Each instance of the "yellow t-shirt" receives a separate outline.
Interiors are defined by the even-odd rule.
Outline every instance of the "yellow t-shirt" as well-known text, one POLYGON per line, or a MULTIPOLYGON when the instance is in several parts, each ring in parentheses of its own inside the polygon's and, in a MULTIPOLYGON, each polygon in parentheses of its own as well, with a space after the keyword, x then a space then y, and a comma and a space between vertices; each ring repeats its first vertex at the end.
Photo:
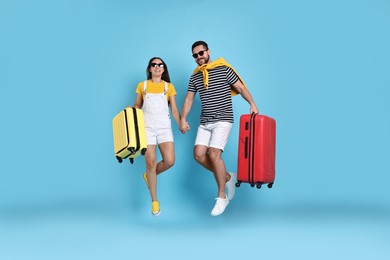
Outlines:
MULTIPOLYGON (((147 93, 156 94, 164 93, 165 84, 163 80, 159 83, 155 83, 150 80, 147 80, 146 91, 147 93)), ((169 97, 177 94, 173 84, 169 83, 168 82, 168 87, 166 95, 167 96, 167 100, 169 100, 169 97)), ((141 94, 143 99, 144 99, 144 81, 143 81, 139 83, 138 84, 136 91, 137 94, 141 94)))

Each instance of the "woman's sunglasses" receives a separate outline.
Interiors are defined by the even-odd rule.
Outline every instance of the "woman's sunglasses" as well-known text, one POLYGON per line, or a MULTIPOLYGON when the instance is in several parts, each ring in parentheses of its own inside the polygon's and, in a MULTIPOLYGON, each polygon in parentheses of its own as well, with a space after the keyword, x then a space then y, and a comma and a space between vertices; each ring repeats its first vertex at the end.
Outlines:
POLYGON ((203 56, 205 51, 206 51, 208 50, 204 50, 200 51, 197 53, 192 54, 192 57, 196 59, 196 57, 197 59, 199 54, 199 56, 203 56))
POLYGON ((151 63, 150 67, 158 67, 163 68, 164 66, 164 64, 162 63, 151 63))

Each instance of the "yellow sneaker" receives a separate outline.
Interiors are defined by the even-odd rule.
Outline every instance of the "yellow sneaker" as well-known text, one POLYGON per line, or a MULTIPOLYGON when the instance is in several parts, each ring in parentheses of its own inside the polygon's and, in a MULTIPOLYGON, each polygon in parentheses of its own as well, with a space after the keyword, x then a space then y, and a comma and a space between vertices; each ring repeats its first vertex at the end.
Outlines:
POLYGON ((149 188, 148 185, 148 179, 147 181, 146 173, 143 173, 143 178, 148 188, 149 188))
POLYGON ((152 213, 154 216, 158 216, 160 213, 160 206, 158 201, 153 201, 152 204, 152 213))

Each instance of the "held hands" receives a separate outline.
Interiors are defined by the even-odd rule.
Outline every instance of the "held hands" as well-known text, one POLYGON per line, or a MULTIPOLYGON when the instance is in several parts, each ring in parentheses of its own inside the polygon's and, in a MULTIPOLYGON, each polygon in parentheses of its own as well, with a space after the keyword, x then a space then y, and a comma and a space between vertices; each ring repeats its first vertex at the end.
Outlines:
POLYGON ((185 134, 189 129, 190 131, 190 127, 187 121, 183 120, 181 120, 180 123, 179 130, 183 133, 181 134, 185 134))

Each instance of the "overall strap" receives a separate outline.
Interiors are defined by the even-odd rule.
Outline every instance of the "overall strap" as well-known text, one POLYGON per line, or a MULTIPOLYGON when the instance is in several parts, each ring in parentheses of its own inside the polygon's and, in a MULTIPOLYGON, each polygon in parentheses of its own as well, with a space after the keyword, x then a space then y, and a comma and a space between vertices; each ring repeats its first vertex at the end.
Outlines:
POLYGON ((143 90, 145 96, 146 92, 147 80, 145 80, 144 83, 144 87, 143 90))

